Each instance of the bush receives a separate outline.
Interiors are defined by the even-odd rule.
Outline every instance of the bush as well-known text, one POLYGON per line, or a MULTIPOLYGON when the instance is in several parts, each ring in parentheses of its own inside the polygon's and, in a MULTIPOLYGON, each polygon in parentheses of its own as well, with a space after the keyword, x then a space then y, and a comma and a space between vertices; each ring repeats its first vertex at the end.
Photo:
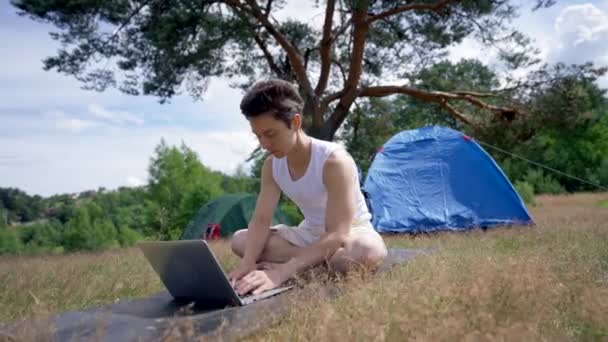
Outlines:
POLYGON ((105 248, 116 247, 119 245, 117 238, 117 231, 113 223, 108 219, 101 218, 97 206, 82 206, 76 208, 76 215, 68 222, 64 236, 64 248, 69 251, 86 250, 96 250, 105 248))
POLYGON ((7 228, 0 228, 0 255, 13 255, 18 254, 22 251, 23 247, 20 240, 18 235, 15 229, 7 228))
POLYGON ((110 220, 106 219, 98 219, 93 224, 93 230, 95 238, 94 237, 95 246, 91 249, 103 249, 110 248, 119 247, 118 237, 118 233, 116 228, 114 224, 110 220))
POLYGON ((533 205, 535 204, 534 197, 534 187, 528 183, 524 181, 517 181, 514 185, 515 188, 520 196, 526 204, 533 205))
POLYGON ((597 173, 598 173, 598 177, 597 181, 604 187, 608 187, 608 158, 605 158, 602 163, 597 173))
POLYGON ((118 229, 118 233, 117 237, 121 247, 128 247, 133 245, 138 241, 142 239, 142 236, 136 231, 130 228, 126 227, 121 227, 118 229))
POLYGON ((530 169, 523 178, 523 182, 527 183, 532 186, 535 194, 559 194, 565 192, 565 188, 555 179, 549 175, 545 175, 543 171, 538 169, 530 169))

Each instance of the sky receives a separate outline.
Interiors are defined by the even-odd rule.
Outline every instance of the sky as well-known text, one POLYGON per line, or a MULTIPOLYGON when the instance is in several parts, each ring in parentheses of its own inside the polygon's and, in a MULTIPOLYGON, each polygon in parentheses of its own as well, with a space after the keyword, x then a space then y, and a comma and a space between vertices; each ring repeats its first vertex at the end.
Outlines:
MULTIPOLYGON (((160 104, 158 98, 126 95, 113 88, 101 93, 83 90, 79 82, 68 76, 42 69, 42 59, 55 55, 58 45, 48 34, 54 27, 19 16, 8 1, 0 1, 0 187, 16 187, 30 194, 48 195, 78 192, 99 188, 114 189, 120 186, 135 186, 147 183, 148 165, 156 145, 163 139, 173 145, 184 143, 195 151, 206 166, 231 175, 256 146, 257 142, 239 108, 242 91, 231 88, 225 79, 212 79, 203 101, 195 101, 187 95, 176 96, 167 104, 160 104)), ((531 13, 532 1, 522 1, 521 14, 513 23, 516 28, 533 39, 540 50, 542 59, 547 62, 583 63, 590 60, 599 65, 608 65, 608 1, 558 1, 558 5, 531 13)), ((297 17, 319 23, 323 20, 323 9, 313 6, 314 1, 290 1, 290 5, 277 15, 278 20, 297 17)), ((457 61, 462 58, 478 58, 489 65, 494 62, 494 54, 469 39, 451 49, 450 60, 457 61)), ((608 76, 598 82, 608 89, 608 76)))

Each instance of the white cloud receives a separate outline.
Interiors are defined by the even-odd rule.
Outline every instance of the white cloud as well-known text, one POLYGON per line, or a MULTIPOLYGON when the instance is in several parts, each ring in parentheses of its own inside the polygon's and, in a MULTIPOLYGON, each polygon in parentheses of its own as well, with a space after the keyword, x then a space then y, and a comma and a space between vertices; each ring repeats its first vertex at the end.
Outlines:
POLYGON ((490 64, 496 60, 497 54, 497 50, 485 46, 481 43, 471 38, 465 38, 462 43, 452 47, 449 50, 449 58, 453 63, 461 60, 462 59, 479 59, 482 63, 486 64, 490 64))
MULTIPOLYGON (((540 50, 539 58, 543 61, 552 64, 560 62, 568 64, 581 64, 590 61, 594 62, 596 66, 608 66, 608 1, 594 3, 588 2, 576 4, 565 4, 559 2, 551 8, 531 11, 533 4, 529 2, 521 2, 520 12, 521 16, 513 21, 513 26, 534 40, 532 45, 540 50)), ((496 52, 470 39, 465 39, 463 43, 450 49, 450 60, 455 62, 463 58, 477 58, 489 65, 496 62, 496 52)), ((522 70, 509 75, 512 77, 524 77, 529 70, 522 70)), ((608 76, 604 76, 598 82, 601 86, 608 87, 608 76)))
POLYGON ((90 104, 88 107, 88 111, 92 116, 118 124, 135 124, 140 125, 144 123, 143 117, 126 111, 112 111, 108 110, 97 104, 90 104))
MULTIPOLYGON (((0 39, 5 47, 0 55, 0 118, 12 112, 39 114, 56 109, 72 114, 79 114, 75 117, 84 120, 93 120, 104 123, 145 125, 150 122, 170 122, 177 125, 185 122, 189 125, 212 127, 219 126, 230 126, 235 122, 234 117, 239 115, 238 101, 242 95, 240 90, 230 88, 226 79, 215 79, 210 82, 204 102, 196 102, 187 94, 176 96, 167 103, 162 105, 158 103, 158 98, 154 96, 130 96, 112 88, 103 92, 89 91, 81 89, 82 84, 73 77, 60 74, 53 70, 44 72, 42 60, 50 56, 55 56, 60 45, 49 37, 49 31, 58 31, 51 25, 35 22, 26 17, 17 16, 13 7, 0 1, 0 8, 9 12, 4 17, 0 17, 0 39)), ((63 122, 60 127, 80 127, 81 122, 77 121, 63 122)))
POLYGON ((67 118, 59 120, 56 124, 57 129, 65 130, 74 133, 81 133, 87 129, 96 126, 93 122, 76 118, 67 118))
POLYGON ((208 132, 173 126, 151 127, 140 126, 137 130, 125 126, 111 130, 94 131, 83 134, 33 134, 26 136, 0 136, 0 156, 6 156, 0 160, 0 187, 17 187, 31 193, 46 195, 57 193, 76 192, 103 187, 111 189, 121 186, 132 186, 146 183, 148 177, 147 168, 156 146, 163 137, 169 145, 179 145, 182 141, 196 152, 203 163, 212 169, 221 171, 229 174, 234 173, 239 164, 244 163, 250 152, 257 146, 257 142, 251 133, 245 130, 229 130, 208 132))
POLYGON ((135 187, 140 186, 144 184, 144 181, 140 178, 131 176, 126 179, 126 183, 128 186, 135 187))
POLYGON ((314 2, 308 1, 290 1, 282 8, 274 13, 274 17, 281 22, 291 19, 292 20, 298 20, 307 22, 317 28, 321 28, 323 24, 325 13, 325 8, 323 4, 315 7, 314 2))
POLYGON ((592 61, 597 65, 603 65, 608 64, 608 13, 591 3, 573 5, 563 8, 559 15, 555 20, 554 28, 558 40, 557 44, 553 48, 548 59, 553 62, 576 63, 583 63, 588 61, 592 61))
POLYGON ((562 35, 573 35, 571 43, 577 45, 586 41, 595 41, 599 39, 603 31, 608 30, 608 17, 599 9, 591 3, 586 4, 567 6, 556 19, 555 24, 555 28, 558 34, 562 35))
POLYGON ((47 117, 53 122, 54 126, 57 130, 64 131, 71 133, 81 133, 87 130, 99 126, 95 121, 88 120, 72 117, 61 111, 52 111, 47 113, 47 117))

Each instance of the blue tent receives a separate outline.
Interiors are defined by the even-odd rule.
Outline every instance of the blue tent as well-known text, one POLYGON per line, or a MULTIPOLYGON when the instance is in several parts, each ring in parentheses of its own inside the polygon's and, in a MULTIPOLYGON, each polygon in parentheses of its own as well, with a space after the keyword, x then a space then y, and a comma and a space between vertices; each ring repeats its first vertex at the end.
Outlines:
POLYGON ((400 132, 387 141, 376 155, 365 179, 364 186, 373 215, 373 224, 379 232, 424 232, 442 230, 465 230, 477 227, 487 228, 495 225, 531 224, 532 220, 522 200, 506 176, 492 158, 473 140, 460 132, 440 126, 428 126, 418 129, 400 132))

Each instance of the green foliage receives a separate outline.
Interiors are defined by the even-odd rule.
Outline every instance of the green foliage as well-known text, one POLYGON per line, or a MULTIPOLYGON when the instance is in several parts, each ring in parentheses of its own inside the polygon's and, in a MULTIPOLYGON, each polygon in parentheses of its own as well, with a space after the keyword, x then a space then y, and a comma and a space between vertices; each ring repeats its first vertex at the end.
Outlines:
MULTIPOLYGON (((605 90, 600 89, 594 82, 594 78, 581 74, 564 76, 550 87, 534 93, 534 98, 530 100, 531 110, 535 112, 534 116, 528 119, 526 130, 530 130, 534 133, 523 142, 516 142, 509 136, 514 130, 504 130, 490 138, 490 133, 485 134, 484 139, 519 155, 565 173, 599 184, 608 186, 608 101, 605 96, 605 90)), ((505 156, 498 152, 489 151, 496 158, 512 180, 525 180, 533 185, 536 193, 551 193, 598 190, 595 186, 549 171, 531 171, 538 169, 524 161, 505 156)))
MULTIPOLYGON (((367 171, 375 151, 397 132, 427 125, 441 125, 451 127, 471 135, 476 139, 555 169, 599 184, 608 185, 608 106, 604 91, 594 82, 602 72, 587 65, 569 68, 559 65, 551 69, 542 69, 530 77, 539 84, 550 84, 526 90, 522 87, 519 96, 533 114, 522 118, 514 118, 505 125, 504 117, 489 122, 479 115, 478 120, 487 124, 482 129, 476 130, 463 126, 437 105, 427 103, 408 98, 373 99, 360 105, 348 119, 342 138, 363 172, 367 171)), ((423 70, 412 78, 417 88, 443 90, 460 88, 479 93, 492 93, 497 85, 497 77, 492 71, 478 62, 470 60, 464 60, 455 64, 448 62, 438 64, 423 70)), ((532 187, 534 193, 559 193, 564 192, 598 190, 597 187, 539 168, 524 161, 488 147, 486 149, 500 165, 512 182, 522 181, 532 187)), ((455 102, 453 106, 462 112, 477 114, 476 110, 467 104, 455 102)), ((486 101, 496 105, 504 105, 498 98, 486 101)))
POLYGON ((261 174, 263 165, 269 154, 262 149, 258 148, 253 151, 249 159, 253 161, 253 164, 251 168, 250 177, 251 181, 250 185, 251 189, 249 192, 258 192, 260 188, 261 184, 261 174))
POLYGON ((0 227, 0 255, 6 255, 4 254, 12 255, 19 254, 23 247, 18 235, 15 229, 9 228, 4 227, 4 228, 0 227))
POLYGON ((136 231, 128 227, 124 226, 117 229, 117 240, 121 247, 127 247, 132 246, 138 241, 143 239, 142 235, 136 231))
POLYGON ((65 194, 63 195, 58 195, 52 196, 47 199, 48 205, 47 216, 50 218, 56 218, 63 224, 67 223, 67 222, 74 214, 76 203, 76 199, 69 195, 65 194))
POLYGON ((147 214, 150 209, 150 201, 147 197, 147 191, 142 187, 130 188, 122 187, 115 191, 103 191, 99 192, 93 197, 90 200, 97 204, 102 210, 105 216, 117 227, 128 227, 142 233, 150 233, 150 228, 147 221, 147 214))
MULTIPOLYGON (((45 68, 58 70, 76 76, 89 87, 101 90, 113 85, 129 94, 153 94, 165 99, 174 96, 179 88, 186 82, 194 96, 200 96, 205 90, 204 81, 213 76, 243 76, 255 79, 269 74, 294 81, 295 75, 287 58, 287 53, 273 37, 264 32, 255 37, 251 27, 259 25, 256 17, 234 6, 219 5, 225 1, 201 2, 182 0, 151 2, 144 11, 136 12, 125 2, 80 1, 76 2, 52 2, 37 0, 22 0, 13 4, 33 19, 49 23, 61 29, 52 36, 65 44, 58 55, 45 59, 45 68), (89 61, 101 55, 113 57, 121 74, 88 68, 89 61), (126 21, 129 15, 134 15, 126 29, 117 32, 117 39, 108 40, 104 28, 114 29, 126 21), (259 40, 274 56, 272 65, 260 49, 259 40)), ((475 34, 483 34, 484 42, 490 44, 510 44, 511 48, 500 56, 513 61, 513 55, 518 56, 522 65, 527 61, 521 51, 529 43, 503 24, 516 15, 514 7, 508 3, 486 0, 455 3, 449 6, 450 10, 440 14, 433 11, 410 12, 388 17, 371 25, 368 36, 365 70, 377 78, 387 72, 401 72, 422 62, 435 61, 441 57, 440 50, 475 34)), ((309 22, 298 20, 287 20, 280 23, 271 23, 296 50, 306 54, 307 66, 318 65, 321 57, 318 51, 322 33, 309 22)), ((359 6, 365 6, 370 13, 380 13, 394 8, 394 2, 377 1, 370 4, 359 2, 341 4, 341 20, 347 20, 359 6)), ((352 31, 348 30, 343 34, 337 35, 334 42, 335 59, 346 66, 351 52, 352 31)), ((268 9, 273 12, 281 9, 285 4, 276 0, 268 9)), ((336 20, 334 27, 342 25, 336 20)))
POLYGON ((53 253, 61 252, 61 248, 58 248, 62 245, 63 239, 62 233, 63 228, 60 222, 55 220, 49 222, 43 221, 30 224, 20 227, 18 227, 20 240, 23 245, 23 253, 26 254, 53 253))
POLYGON ((102 212, 100 207, 94 203, 87 203, 87 204, 77 207, 74 216, 67 224, 64 235, 64 246, 67 251, 88 250, 95 250, 110 247, 115 245, 116 237, 116 229, 112 222, 102 217, 102 212))
POLYGON ((535 204, 534 197, 534 187, 528 183, 524 181, 516 181, 514 185, 515 188, 518 193, 522 199, 526 204, 533 205, 535 204))
POLYGON ((244 169, 244 165, 240 164, 237 168, 235 174, 231 176, 222 174, 221 189, 226 193, 253 193, 259 191, 258 184, 254 178, 247 175, 244 169))
MULTIPOLYGON (((141 5, 124 1, 61 1, 21 0, 13 3, 23 15, 58 28, 51 36, 62 43, 57 55, 44 59, 45 70, 53 69, 77 78, 86 88, 102 91, 111 86, 131 95, 156 95, 164 102, 185 88, 196 98, 202 97, 210 80, 216 76, 247 80, 238 86, 247 87, 255 80, 272 76, 298 83, 303 97, 309 100, 304 110, 309 133, 325 139, 332 139, 352 106, 355 96, 347 100, 343 97, 340 106, 323 106, 321 98, 343 90, 384 83, 388 79, 407 79, 425 67, 443 61, 449 48, 469 38, 500 51, 496 57, 508 71, 533 65, 539 61, 529 39, 508 24, 518 14, 512 1, 482 0, 445 2, 434 10, 403 11, 374 20, 375 15, 394 11, 396 7, 409 5, 411 1, 340 1, 335 4, 331 39, 324 39, 323 33, 308 19, 269 20, 286 5, 286 1, 255 2, 175 0, 154 1, 141 5), (323 69, 331 60, 326 82, 320 82, 317 88, 306 75, 318 74, 323 69), (101 58, 117 64, 115 68, 95 68, 101 58), (315 114, 321 114, 314 126, 310 124, 315 114), (358 49, 364 46, 364 56, 358 57, 358 49), (361 13, 368 16, 366 21, 356 18, 361 13), (352 44, 362 36, 363 44, 352 44)), ((319 1, 309 1, 310 6, 320 6, 319 1)))
POLYGON ((71 195, 55 195, 44 199, 37 196, 30 196, 16 189, 0 189, 0 194, 4 195, 2 204, 8 203, 10 207, 17 210, 10 211, 0 206, 0 227, 4 240, 2 249, 4 254, 57 254, 65 251, 94 250, 123 246, 130 246, 142 238, 146 228, 150 201, 145 199, 146 191, 142 188, 123 188, 108 192, 104 189, 71 195), (26 203, 39 202, 45 208, 41 218, 23 222, 7 221, 10 215, 16 216, 20 206, 14 204, 21 202, 26 203), (8 229, 9 224, 15 226, 8 229))
POLYGON ((68 221, 64 235, 64 244, 63 244, 67 251, 74 251, 82 249, 89 250, 95 249, 98 244, 93 236, 93 229, 90 216, 87 209, 83 207, 80 207, 75 210, 75 216, 68 221))
POLYGON ((1 206, 0 207, 0 229, 3 228, 8 227, 8 211, 1 206))
POLYGON ((24 192, 18 189, 12 188, 0 188, 0 208, 4 208, 3 213, 3 218, 1 218, 6 224, 32 221, 41 218, 44 214, 44 204, 41 197, 37 195, 33 196, 29 196, 24 192))
POLYGON ((523 178, 523 182, 530 184, 534 190, 534 194, 535 193, 559 194, 565 191, 564 187, 556 180, 551 176, 545 174, 542 170, 530 168, 526 174, 523 178))
POLYGON ((279 203, 280 208, 287 217, 287 218, 291 225, 297 225, 304 219, 303 215, 297 206, 291 201, 287 199, 283 199, 280 204, 279 203))
MULTIPOLYGON (((379 99, 373 98, 357 107, 345 124, 345 128, 340 138, 344 141, 349 151, 361 169, 365 173, 369 167, 375 152, 393 135, 403 130, 412 129, 428 125, 443 125, 466 131, 467 128, 463 126, 437 104, 405 97, 395 97, 386 99, 379 99)), ((446 91, 452 89, 464 89, 480 92, 490 92, 498 85, 497 76, 487 67, 476 60, 470 60, 466 59, 454 64, 447 61, 439 63, 410 77, 414 85, 420 89, 446 91)), ((465 110, 474 113, 474 109, 469 105, 458 102, 453 105, 460 110, 465 110)))
POLYGON ((150 216, 150 223, 153 227, 155 233, 162 239, 173 239, 178 238, 195 212, 205 203, 211 199, 224 193, 220 185, 222 180, 221 176, 211 171, 200 162, 195 152, 183 144, 179 148, 167 146, 162 140, 156 149, 149 166, 149 197, 154 203, 149 212, 150 216))

